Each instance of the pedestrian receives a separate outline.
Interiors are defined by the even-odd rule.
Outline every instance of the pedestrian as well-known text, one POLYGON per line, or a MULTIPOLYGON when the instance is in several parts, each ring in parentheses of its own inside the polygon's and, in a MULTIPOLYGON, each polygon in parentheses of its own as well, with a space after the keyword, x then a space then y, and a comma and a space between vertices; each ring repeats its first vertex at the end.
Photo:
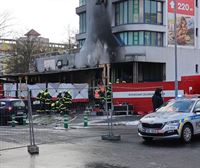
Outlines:
POLYGON ((163 103, 162 93, 162 89, 160 88, 156 88, 154 95, 152 97, 153 109, 154 113, 158 107, 159 108, 163 103))

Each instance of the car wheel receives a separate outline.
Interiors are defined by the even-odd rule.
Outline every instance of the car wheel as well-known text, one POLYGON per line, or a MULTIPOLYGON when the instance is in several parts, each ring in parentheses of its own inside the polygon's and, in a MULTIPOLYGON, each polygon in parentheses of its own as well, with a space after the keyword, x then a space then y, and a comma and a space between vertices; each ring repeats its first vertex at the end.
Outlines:
POLYGON ((181 138, 184 143, 190 143, 192 139, 193 134, 192 127, 189 125, 187 124, 183 126, 181 138))
POLYGON ((154 139, 151 137, 142 137, 144 141, 149 142, 150 142, 154 139))

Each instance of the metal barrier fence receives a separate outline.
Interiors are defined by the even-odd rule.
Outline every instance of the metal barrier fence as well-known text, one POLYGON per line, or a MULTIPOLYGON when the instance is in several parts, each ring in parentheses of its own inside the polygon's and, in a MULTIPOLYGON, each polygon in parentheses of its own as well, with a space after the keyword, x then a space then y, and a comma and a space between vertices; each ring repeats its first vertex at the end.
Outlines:
MULTIPOLYGON (((112 110, 108 110, 109 104, 106 108, 105 103, 106 99, 100 95, 95 95, 95 91, 102 89, 98 87, 83 88, 81 89, 71 88, 62 88, 62 91, 70 90, 72 94, 72 103, 70 107, 70 112, 67 114, 60 111, 52 110, 52 109, 41 112, 39 110, 41 107, 38 101, 34 95, 37 95, 34 93, 39 93, 39 90, 33 89, 29 92, 31 97, 31 101, 32 111, 31 117, 33 121, 34 140, 36 144, 54 143, 61 142, 65 142, 70 135, 70 131, 65 131, 74 128, 80 128, 87 127, 100 126, 106 128, 108 127, 112 117, 113 125, 122 124, 126 123, 127 118, 122 122, 117 120, 119 119, 116 116, 111 116, 111 114, 115 114, 112 110)), ((16 116, 10 116, 8 123, 3 123, 4 119, 2 115, 0 115, 0 150, 6 150, 21 147, 25 147, 31 144, 32 139, 30 138, 31 130, 29 116, 27 112, 29 108, 26 108, 26 116, 21 110, 23 109, 18 109, 13 105, 19 106, 20 103, 16 104, 12 104, 14 107, 8 106, 4 107, 5 104, 4 99, 0 99, 0 110, 7 110, 8 113, 10 109, 11 110, 18 110, 21 117, 20 123, 16 112, 16 116)), ((28 98, 21 95, 28 95, 27 90, 20 91, 12 90, 7 90, 7 95, 3 94, 5 98, 10 93, 18 92, 18 98, 20 96, 23 100, 27 107, 28 103, 28 98)), ((115 111, 119 112, 125 115, 132 115, 134 110, 133 108, 129 108, 125 103, 123 108, 117 111, 117 106, 112 106, 115 107, 115 111)), ((52 94, 52 102, 55 102, 57 100, 56 95, 60 93, 61 90, 57 89, 48 89, 52 94)), ((104 87, 101 91, 105 91, 104 87)), ((81 134, 79 131, 79 137, 81 134)))

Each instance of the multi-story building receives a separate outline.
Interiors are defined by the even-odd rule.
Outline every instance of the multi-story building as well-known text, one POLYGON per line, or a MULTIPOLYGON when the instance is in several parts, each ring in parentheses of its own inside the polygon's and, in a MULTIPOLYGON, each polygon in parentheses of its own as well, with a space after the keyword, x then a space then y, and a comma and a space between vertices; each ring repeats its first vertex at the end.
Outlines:
MULTIPOLYGON (((103 46, 109 42, 101 40, 103 36, 108 36, 108 32, 110 28, 113 38, 117 44, 117 49, 111 45, 107 45, 107 48, 113 51, 107 55, 112 55, 108 62, 101 61, 101 56, 95 63, 95 65, 102 64, 109 64, 111 69, 111 78, 114 82, 117 78, 130 82, 159 81, 173 81, 175 78, 175 29, 177 36, 177 54, 178 80, 180 80, 181 76, 191 75, 195 75, 199 74, 200 56, 200 44, 199 31, 200 23, 199 19, 200 11, 200 1, 196 0, 176 0, 177 7, 176 14, 177 25, 174 29, 174 0, 80 0, 80 6, 76 8, 76 12, 79 16, 79 33, 76 37, 79 42, 80 47, 83 47, 80 51, 80 56, 84 57, 85 52, 81 53, 82 50, 91 50, 86 53, 86 57, 92 55, 94 49, 88 47, 89 44, 98 43, 98 38, 103 46), (97 36, 95 40, 95 35, 97 36)), ((92 45, 97 47, 102 45, 92 45)))

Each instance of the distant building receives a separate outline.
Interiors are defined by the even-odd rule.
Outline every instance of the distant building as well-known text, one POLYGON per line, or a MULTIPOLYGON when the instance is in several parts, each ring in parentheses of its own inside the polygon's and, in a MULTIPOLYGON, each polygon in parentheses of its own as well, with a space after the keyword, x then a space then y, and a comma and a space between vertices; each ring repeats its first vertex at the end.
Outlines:
MULTIPOLYGON (((17 42, 24 41, 25 41, 29 38, 30 40, 34 40, 33 39, 37 42, 39 42, 42 47, 41 48, 41 54, 40 54, 34 57, 38 58, 36 57, 42 57, 47 55, 51 55, 52 52, 55 57, 55 53, 59 51, 64 51, 68 49, 68 44, 56 43, 49 42, 49 39, 47 38, 41 37, 39 33, 33 29, 31 29, 31 30, 27 32, 24 36, 25 37, 21 37, 15 40, 16 39, 0 39, 0 74, 3 75, 5 74, 4 61, 10 57, 11 56, 13 56, 17 54, 15 50, 15 46, 17 42)), ((30 65, 30 72, 35 71, 35 65, 30 65)))
POLYGON ((46 44, 45 45, 49 43, 49 39, 48 38, 40 37, 40 34, 36 31, 33 29, 32 29, 29 31, 24 35, 26 37, 21 37, 17 40, 24 40, 24 41, 28 39, 28 37, 31 41, 33 39, 42 43, 42 44, 46 44))

